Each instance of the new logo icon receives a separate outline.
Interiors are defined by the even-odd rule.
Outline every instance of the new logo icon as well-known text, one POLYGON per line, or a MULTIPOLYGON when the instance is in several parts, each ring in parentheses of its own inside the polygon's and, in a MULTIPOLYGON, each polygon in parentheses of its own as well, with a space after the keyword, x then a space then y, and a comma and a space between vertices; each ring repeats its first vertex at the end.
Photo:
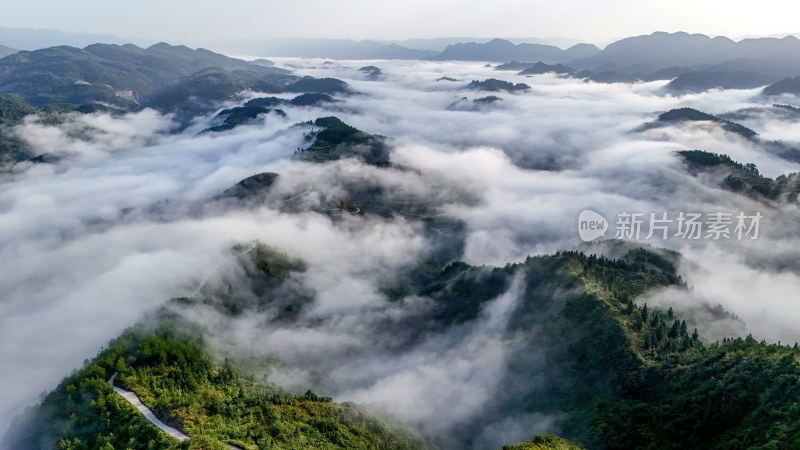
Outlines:
POLYGON ((578 230, 580 238, 585 242, 593 241, 599 238, 604 237, 609 227, 609 223, 603 216, 596 212, 591 210, 585 210, 581 212, 578 221, 578 230))

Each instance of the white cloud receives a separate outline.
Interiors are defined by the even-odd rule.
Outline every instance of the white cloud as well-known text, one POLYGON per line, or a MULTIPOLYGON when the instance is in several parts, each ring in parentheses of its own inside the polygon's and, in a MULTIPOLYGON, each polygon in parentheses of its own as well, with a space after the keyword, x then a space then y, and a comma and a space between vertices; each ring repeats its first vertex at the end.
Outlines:
MULTIPOLYGON (((731 135, 691 127, 632 132, 662 111, 681 106, 714 107, 716 113, 752 104, 746 94, 715 91, 684 97, 659 97, 660 83, 603 85, 549 76, 526 78, 493 71, 478 64, 417 62, 375 62, 387 75, 385 82, 347 80, 363 94, 349 97, 335 114, 361 129, 389 136, 395 148, 392 158, 403 169, 380 169, 345 160, 323 166, 292 160, 293 151, 303 144, 303 130, 288 125, 327 114, 319 109, 287 107, 291 120, 268 118, 264 123, 216 135, 170 134, 171 120, 149 111, 122 118, 83 115, 56 128, 30 122, 18 129, 37 149, 66 157, 56 165, 23 165, 0 181, 0 365, 12 368, 0 385, 2 423, 92 354, 104 343, 170 297, 192 294, 203 280, 234 275, 235 264, 226 265, 232 244, 260 240, 308 262, 309 270, 298 279, 317 295, 314 304, 294 326, 262 326, 270 318, 252 315, 228 324, 204 309, 186 313, 217 334, 217 347, 280 360, 272 380, 294 384, 315 383, 336 392, 337 398, 379 404, 415 421, 431 421, 431 431, 442 431, 479 410, 502 375, 504 355, 511 346, 495 330, 507 310, 497 311, 495 305, 513 306, 513 291, 498 299, 479 322, 437 337, 399 356, 385 349, 386 339, 371 335, 382 318, 409 316, 430 306, 421 297, 390 305, 380 293, 381 283, 424 257, 431 244, 416 217, 399 209, 383 217, 365 205, 366 216, 324 215, 351 182, 381 185, 392 200, 411 198, 437 205, 437 213, 463 221, 464 259, 473 264, 502 264, 579 245, 575 220, 582 209, 593 208, 609 217, 621 211, 660 212, 733 210, 765 213, 761 240, 750 242, 727 241, 723 243, 667 241, 664 245, 686 252, 685 278, 695 287, 694 295, 671 291, 658 294, 661 305, 703 301, 722 305, 744 321, 747 331, 769 339, 796 340, 799 317, 791 312, 792 293, 799 289, 795 206, 768 207, 705 184, 685 173, 673 151, 682 148, 701 148, 731 154, 734 158, 762 165, 770 176, 799 169, 731 135), (281 173, 273 193, 261 205, 245 210, 228 210, 206 201, 243 178, 265 170, 281 173), (484 112, 447 111, 447 106, 460 96, 475 98, 486 94, 462 90, 469 81, 492 76, 533 85, 530 94, 502 94, 502 107, 484 112), (442 74, 460 78, 461 82, 435 82, 442 74), (288 207, 284 200, 305 192, 288 207)), ((283 60, 302 66, 299 73, 323 76, 356 77, 362 62, 345 62, 322 70, 315 61, 283 60)), ((496 422, 495 434, 522 429, 517 425, 552 427, 555 418, 531 416, 496 422)), ((764 127, 774 131, 779 125, 765 118, 764 127)))

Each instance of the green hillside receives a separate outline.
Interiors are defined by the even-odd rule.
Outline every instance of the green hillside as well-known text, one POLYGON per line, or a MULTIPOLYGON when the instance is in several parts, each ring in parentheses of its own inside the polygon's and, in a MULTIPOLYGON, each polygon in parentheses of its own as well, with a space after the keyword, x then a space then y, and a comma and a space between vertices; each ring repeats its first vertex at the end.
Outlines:
POLYGON ((87 103, 102 102, 123 107, 130 107, 163 87, 174 84, 203 69, 218 67, 224 70, 245 70, 266 77, 285 75, 286 71, 256 65, 201 49, 193 50, 183 46, 172 46, 163 43, 144 49, 129 44, 121 46, 117 45, 95 44, 82 49, 66 46, 54 47, 33 51, 22 51, 0 60, 0 91, 15 92, 35 107, 50 104, 68 104, 74 107, 87 103))
POLYGON ((474 80, 465 88, 469 89, 487 91, 493 92, 504 91, 513 93, 514 92, 526 91, 530 89, 530 86, 524 83, 514 83, 503 80, 495 79, 488 79, 482 81, 478 80, 474 80))
POLYGON ((708 173, 716 175, 720 187, 728 190, 762 200, 786 200, 790 202, 796 201, 800 190, 800 174, 782 175, 774 179, 763 176, 753 163, 742 164, 733 160, 727 155, 717 154, 699 150, 686 150, 678 152, 686 164, 689 172, 696 175, 700 173, 708 173))
POLYGON ((231 130, 239 126, 254 123, 258 117, 271 114, 283 118, 287 117, 286 113, 279 109, 271 109, 255 106, 244 106, 227 109, 220 112, 217 116, 216 120, 222 120, 221 124, 215 126, 205 130, 202 132, 219 132, 231 130))
MULTIPOLYGON (((431 309, 383 324, 382 332, 405 337, 404 346, 413 346, 430 334, 477 321, 486 305, 509 289, 515 277, 524 276, 524 287, 506 332, 514 337, 515 349, 507 362, 504 386, 482 414, 462 426, 459 438, 465 448, 471 447, 491 418, 533 413, 559 417, 554 430, 579 446, 590 449, 640 448, 645 449, 749 449, 796 448, 800 443, 800 368, 797 348, 759 342, 748 336, 705 345, 697 332, 671 310, 665 311, 634 302, 643 294, 669 285, 682 290, 683 283, 674 270, 678 254, 611 243, 609 248, 623 256, 614 260, 571 251, 527 259, 524 263, 497 268, 428 261, 383 289, 388 301, 401 302, 410 297, 431 299, 431 309)), ((214 362, 206 356, 199 328, 172 312, 161 312, 158 328, 137 327, 116 340, 93 361, 66 380, 43 401, 29 448, 53 448, 53 438, 64 448, 123 448, 131 442, 147 443, 148 448, 214 448, 227 443, 243 448, 418 448, 437 445, 437 436, 426 436, 426 445, 407 432, 366 414, 353 405, 339 405, 310 392, 298 398, 252 380, 224 355, 214 362), (170 442, 110 392, 106 379, 118 372, 117 383, 136 393, 167 423, 183 430, 193 438, 186 443, 170 442)), ((308 270, 304 263, 258 244, 247 259, 245 278, 239 289, 171 302, 178 310, 210 303, 225 315, 257 314, 270 306, 281 312, 274 320, 293 321, 309 304, 314 294, 302 289, 295 274, 308 270)), ((560 437, 530 437, 534 440, 507 449, 576 449, 560 437)))
POLYGON ((421 448, 421 442, 408 432, 396 431, 385 422, 368 414, 351 404, 337 404, 310 391, 301 396, 286 395, 243 376, 230 366, 214 364, 203 352, 201 337, 188 333, 177 332, 173 326, 165 325, 154 329, 142 326, 127 331, 80 371, 65 379, 56 390, 46 397, 36 419, 37 433, 26 436, 16 444, 28 449, 58 448, 63 450, 129 448, 172 449, 225 449, 229 443, 243 449, 271 448, 278 449, 401 449, 421 448), (181 443, 160 432, 111 389, 107 381, 114 373, 118 373, 115 383, 136 393, 165 423, 185 431, 192 439, 181 443))
POLYGON ((383 167, 389 165, 389 150, 384 137, 366 133, 351 126, 334 117, 320 118, 313 122, 314 130, 305 136, 308 141, 313 141, 311 145, 300 152, 299 157, 304 160, 316 162, 323 162, 337 160, 342 158, 353 157, 358 158, 369 164, 383 167))
POLYGON ((531 441, 529 441, 515 445, 504 446, 502 450, 580 450, 580 448, 566 440, 557 436, 551 435, 535 436, 531 441))
POLYGON ((738 135, 746 139, 757 139, 758 133, 740 124, 727 120, 722 119, 710 114, 691 108, 677 108, 660 114, 655 122, 645 125, 643 129, 655 128, 666 125, 684 122, 710 122, 716 124, 724 130, 738 135))
POLYGON ((0 168, 12 165, 16 162, 27 159, 35 156, 27 144, 23 141, 11 133, 8 127, 19 124, 25 116, 37 112, 34 108, 18 96, 10 94, 0 93, 0 168))

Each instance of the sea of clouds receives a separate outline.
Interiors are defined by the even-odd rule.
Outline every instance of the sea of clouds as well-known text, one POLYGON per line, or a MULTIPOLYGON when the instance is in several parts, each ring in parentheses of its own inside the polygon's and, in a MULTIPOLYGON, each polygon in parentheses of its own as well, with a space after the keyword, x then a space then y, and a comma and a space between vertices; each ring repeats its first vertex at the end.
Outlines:
MULTIPOLYGON (((288 119, 270 115, 259 123, 218 134, 200 133, 214 116, 198 117, 191 128, 178 132, 172 118, 149 110, 123 116, 77 115, 59 125, 45 125, 32 118, 14 131, 38 151, 59 157, 54 164, 21 163, 0 177, 0 367, 4 367, 0 390, 0 434, 15 416, 114 337, 171 298, 194 295, 210 275, 227 271, 233 245, 260 240, 308 263, 302 282, 316 294, 313 305, 293 324, 275 324, 253 314, 230 321, 203 310, 188 315, 205 322, 219 351, 247 351, 282 362, 272 381, 287 385, 313 384, 326 388, 322 394, 390 410, 402 419, 423 424, 428 435, 443 435, 480 412, 502 379, 505 356, 514 349, 501 332, 518 299, 520 280, 488 306, 478 321, 440 335, 397 355, 388 351, 388 337, 379 335, 380 320, 412 314, 425 303, 389 306, 379 284, 425 257, 432 243, 419 221, 405 214, 352 216, 334 220, 324 210, 349 182, 369 180, 398 195, 432 200, 441 214, 464 224, 458 232, 464 246, 459 258, 471 264, 503 266, 536 255, 580 247, 576 221, 581 210, 594 209, 612 222, 620 212, 762 213, 759 240, 651 240, 646 243, 682 252, 681 274, 691 290, 665 290, 638 300, 696 314, 694 322, 711 340, 742 333, 784 343, 800 341, 800 309, 793 304, 800 291, 798 213, 797 204, 761 202, 720 189, 715 179, 690 175, 675 152, 687 148, 729 154, 735 161, 756 163, 766 177, 800 172, 800 165, 770 154, 754 143, 714 127, 691 125, 636 131, 660 113, 681 106, 716 114, 771 105, 754 90, 713 91, 679 96, 664 93, 664 83, 600 84, 548 75, 525 78, 474 63, 296 60, 277 61, 303 75, 343 78, 356 92, 325 108, 285 107, 288 119), (294 157, 308 130, 293 124, 332 114, 363 131, 388 136, 395 167, 380 169, 349 160, 317 165, 294 157), (286 199, 302 194, 290 211, 277 201, 236 209, 210 201, 241 179, 267 170, 281 174, 274 196, 286 199), (516 94, 466 91, 468 82, 494 77, 531 85, 531 91, 516 94), (474 108, 448 107, 464 97, 469 101, 492 93, 503 100, 474 108), (720 320, 699 313, 699 305, 718 305, 737 317, 720 320), (373 81, 356 69, 369 63, 379 66, 385 75, 373 81)), ((488 447, 536 431, 552 431, 553 417, 499 418, 477 442, 488 447)), ((800 122, 764 112, 744 122, 767 138, 800 143, 800 122)), ((259 93, 246 92, 238 103, 259 93)))

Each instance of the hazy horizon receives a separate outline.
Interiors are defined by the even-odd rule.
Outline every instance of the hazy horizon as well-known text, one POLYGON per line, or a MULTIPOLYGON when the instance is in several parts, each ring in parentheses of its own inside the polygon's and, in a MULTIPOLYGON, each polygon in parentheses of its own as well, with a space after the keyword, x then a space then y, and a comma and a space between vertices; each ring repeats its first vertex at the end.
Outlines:
POLYGON ((454 37, 492 38, 497 37, 518 38, 568 39, 601 45, 627 36, 649 34, 656 31, 698 33, 736 39, 753 36, 771 36, 797 33, 794 13, 800 9, 775 0, 734 7, 728 2, 714 0, 698 4, 686 0, 644 3, 627 0, 615 0, 601 5, 584 0, 575 0, 553 4, 539 1, 527 2, 500 0, 490 5, 470 0, 466 2, 440 1, 435 6, 415 0, 398 4, 391 4, 351 0, 334 4, 317 0, 300 0, 290 4, 247 0, 231 0, 225 9, 220 9, 217 2, 178 0, 167 4, 146 0, 132 4, 111 4, 97 0, 64 3, 51 0, 33 0, 28 2, 5 5, 0 27, 43 29, 81 33, 113 35, 140 41, 171 41, 185 43, 221 41, 233 39, 288 38, 304 37, 334 39, 379 40, 430 39, 454 37), (636 17, 637 21, 627 21, 625 17, 636 17))
POLYGON ((794 303, 800 290, 800 31, 787 1, 738 2, 539 0, 369 2, 362 0, 108 2, 99 0, 7 2, 0 9, 0 333, 0 450, 188 449, 603 450, 620 448, 738 450, 800 447, 800 310, 794 303))

